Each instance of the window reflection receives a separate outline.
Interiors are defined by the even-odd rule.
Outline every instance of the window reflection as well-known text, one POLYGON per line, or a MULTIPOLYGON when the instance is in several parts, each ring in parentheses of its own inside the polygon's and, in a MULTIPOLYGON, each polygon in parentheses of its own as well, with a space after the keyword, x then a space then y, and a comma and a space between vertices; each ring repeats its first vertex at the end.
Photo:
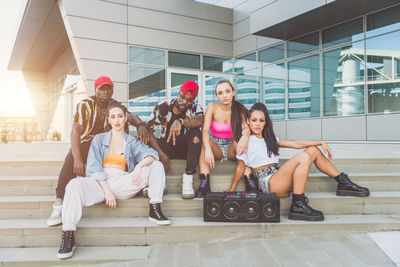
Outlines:
POLYGON ((289 118, 303 118, 320 116, 320 86, 319 63, 319 56, 315 55, 298 60, 289 62, 288 67, 289 78, 288 82, 289 88, 289 98, 288 100, 289 118))
POLYGON ((259 95, 257 90, 258 86, 257 79, 257 70, 253 70, 251 71, 250 71, 235 75, 236 87, 236 91, 235 96, 236 100, 240 101, 247 109, 250 109, 253 104, 259 101, 259 95))
POLYGON ((284 83, 285 73, 284 64, 277 65, 272 65, 261 68, 260 83, 260 93, 261 101, 266 104, 270 115, 271 119, 285 119, 285 81, 284 83))

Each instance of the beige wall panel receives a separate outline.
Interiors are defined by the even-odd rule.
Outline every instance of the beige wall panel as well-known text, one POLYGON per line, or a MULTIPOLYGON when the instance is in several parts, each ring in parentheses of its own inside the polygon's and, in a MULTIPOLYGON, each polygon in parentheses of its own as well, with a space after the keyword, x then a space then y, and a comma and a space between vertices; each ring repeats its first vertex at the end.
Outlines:
POLYGON ((283 21, 287 20, 296 16, 302 14, 326 4, 326 0, 312 0, 302 1, 284 0, 274 1, 273 3, 255 11, 251 13, 250 18, 251 28, 251 32, 254 33, 264 29, 265 28, 270 26, 275 25, 283 21))
MULTIPOLYGON (((126 83, 114 82, 114 80, 113 79, 114 86, 114 92, 112 98, 118 101, 123 102, 127 102, 128 100, 128 96, 129 92, 128 87, 128 83, 126 83)), ((86 82, 88 90, 87 90, 89 95, 93 95, 95 94, 94 89, 94 84, 95 80, 87 80, 86 82)))
POLYGON ((400 114, 382 114, 378 115, 367 115, 367 141, 400 141, 400 114))
POLYGON ((319 118, 315 119, 308 119, 288 120, 287 123, 287 139, 290 140, 321 140, 321 120, 322 119, 319 118))
POLYGON ((228 41, 212 39, 204 37, 192 36, 177 33, 167 32, 159 30, 149 29, 132 26, 128 27, 129 36, 128 43, 132 45, 139 45, 153 47, 197 53, 203 53, 211 55, 226 57, 232 57, 232 42, 228 41))
POLYGON ((366 116, 353 116, 351 117, 324 118, 322 120, 322 140, 343 141, 366 141, 366 116))
POLYGON ((246 19, 234 25, 233 26, 233 40, 235 40, 239 39, 248 35, 250 35, 250 19, 246 19))
POLYGON ((232 25, 195 18, 151 10, 133 7, 129 7, 128 12, 128 24, 134 26, 140 26, 144 27, 188 34, 227 40, 232 41, 232 25))
POLYGON ((127 45, 125 44, 116 43, 101 41, 86 39, 79 38, 75 38, 71 41, 74 41, 75 48, 79 54, 79 58, 84 59, 93 59, 107 61, 118 62, 123 63, 127 63, 128 59, 127 58, 127 45))
POLYGON ((69 15, 101 20, 114 22, 126 24, 127 20, 127 6, 122 5, 105 1, 93 0, 63 0, 62 3, 66 15, 69 15))
POLYGON ((128 0, 128 5, 166 12, 174 14, 178 14, 187 16, 192 17, 221 22, 229 24, 232 24, 232 9, 225 8, 201 3, 195 1, 181 0, 166 0, 162 1, 158 0, 128 0))
POLYGON ((263 48, 268 46, 273 45, 273 44, 282 42, 282 40, 277 39, 273 38, 257 36, 256 39, 256 43, 257 49, 263 48))
POLYGON ((80 68, 81 73, 85 73, 85 79, 90 80, 96 80, 100 76, 104 75, 110 77, 113 82, 128 82, 128 77, 127 72, 128 64, 108 62, 81 59, 78 66, 83 67, 83 72, 80 68))
POLYGON ((240 4, 234 6, 233 13, 233 23, 236 23, 250 17, 250 14, 256 10, 264 7, 276 1, 277 0, 249 0, 247 1, 243 1, 242 0, 240 4))
POLYGON ((282 120, 278 121, 273 121, 273 127, 275 135, 279 137, 281 139, 287 139, 286 134, 287 136, 286 129, 286 121, 282 120))
POLYGON ((41 81, 45 82, 46 78, 46 73, 42 72, 41 72, 23 71, 24 80, 27 81, 41 81))
POLYGON ((102 40, 114 42, 127 43, 127 26, 120 24, 100 21, 89 19, 67 16, 65 19, 64 23, 66 23, 67 32, 70 39, 74 37, 80 37, 90 39, 102 40))
POLYGON ((256 36, 252 35, 250 35, 243 38, 237 40, 233 42, 233 57, 239 56, 255 50, 256 48, 256 36))
POLYGON ((71 70, 76 67, 76 63, 71 47, 68 47, 59 57, 58 59, 49 70, 47 74, 46 79, 48 83, 53 83, 56 81, 71 70))

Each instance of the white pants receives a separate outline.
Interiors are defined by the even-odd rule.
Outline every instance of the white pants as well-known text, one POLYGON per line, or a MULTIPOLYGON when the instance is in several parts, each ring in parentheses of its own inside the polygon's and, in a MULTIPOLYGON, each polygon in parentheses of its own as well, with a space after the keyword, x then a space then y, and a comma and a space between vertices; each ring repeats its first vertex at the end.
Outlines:
MULTIPOLYGON (((165 174, 163 164, 159 161, 154 161, 149 165, 141 168, 141 176, 142 180, 141 184, 137 187, 132 183, 132 173, 129 173, 118 168, 104 168, 104 171, 107 177, 106 180, 116 199, 127 199, 133 197, 145 187, 149 186, 148 193, 150 199, 150 203, 162 202, 163 192, 165 185, 165 174)), ((105 201, 105 196, 103 190, 98 181, 90 178, 74 178, 67 184, 62 209, 62 231, 75 231, 78 223, 82 215, 82 208, 96 204, 105 201)))

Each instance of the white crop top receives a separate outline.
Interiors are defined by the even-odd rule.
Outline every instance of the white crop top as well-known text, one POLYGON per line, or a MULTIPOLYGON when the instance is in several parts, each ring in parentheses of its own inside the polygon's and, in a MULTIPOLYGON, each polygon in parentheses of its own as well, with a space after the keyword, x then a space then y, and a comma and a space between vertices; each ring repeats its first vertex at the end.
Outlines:
MULTIPOLYGON (((244 161, 245 165, 252 168, 255 168, 276 163, 279 163, 279 156, 272 153, 270 158, 268 155, 268 149, 264 138, 258 138, 252 134, 249 140, 248 149, 247 153, 240 155, 236 155, 236 159, 244 161)), ((276 137, 278 142, 280 138, 276 137)))

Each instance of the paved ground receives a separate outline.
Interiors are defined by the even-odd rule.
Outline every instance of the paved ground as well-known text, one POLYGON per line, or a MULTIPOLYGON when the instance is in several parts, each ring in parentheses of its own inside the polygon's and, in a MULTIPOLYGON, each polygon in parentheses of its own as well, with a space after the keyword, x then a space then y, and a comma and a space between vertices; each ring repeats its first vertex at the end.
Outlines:
MULTIPOLYGON (((99 264, 95 266, 108 267, 182 267, 196 266, 217 267, 228 266, 232 267, 269 266, 286 266, 290 267, 315 266, 327 267, 332 266, 397 266, 394 262, 390 259, 370 237, 375 235, 375 239, 380 237, 375 234, 345 234, 310 236, 301 236, 282 238, 271 238, 260 240, 237 241, 189 244, 160 245, 152 247, 150 259, 132 262, 99 264)), ((390 233, 386 233, 385 237, 380 238, 387 240, 382 244, 388 244, 388 238, 390 239, 390 233)), ((95 265, 80 265, 86 267, 95 265)), ((394 233, 400 236, 399 231, 394 233)))

